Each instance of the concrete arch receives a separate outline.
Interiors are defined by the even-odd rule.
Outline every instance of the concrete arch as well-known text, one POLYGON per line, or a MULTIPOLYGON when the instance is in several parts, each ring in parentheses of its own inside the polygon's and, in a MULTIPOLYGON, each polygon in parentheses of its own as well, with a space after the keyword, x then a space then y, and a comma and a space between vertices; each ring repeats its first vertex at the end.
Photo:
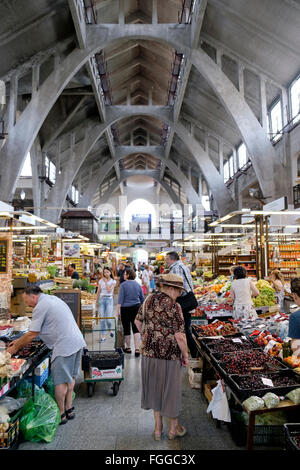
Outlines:
MULTIPOLYGON (((207 153, 195 139, 179 121, 175 126, 171 116, 171 111, 169 107, 155 106, 115 106, 107 108, 106 123, 94 123, 90 126, 85 138, 76 146, 72 156, 68 159, 68 167, 57 178, 55 185, 50 192, 47 202, 49 207, 57 207, 62 206, 72 183, 86 157, 102 134, 113 124, 125 118, 137 115, 150 115, 158 118, 169 125, 178 134, 192 154, 201 170, 206 181, 214 194, 215 201, 220 213, 225 213, 235 208, 234 202, 219 173, 207 153)), ((183 181, 192 201, 195 200, 195 192, 183 174, 180 179, 183 181)), ((58 219, 60 212, 56 215, 52 211, 43 213, 44 218, 54 221, 58 219)), ((102 169, 104 175, 106 175, 110 164, 107 162, 102 169)), ((173 165, 173 169, 179 170, 168 158, 165 162, 169 166, 173 165)), ((195 204, 202 204, 197 200, 195 204)))
MULTIPOLYGON (((127 154, 122 152, 120 152, 116 155, 116 159, 107 161, 100 170, 93 178, 90 182, 80 201, 79 207, 87 207, 91 204, 92 198, 95 193, 97 189, 102 183, 106 176, 116 163, 127 156, 130 156, 133 152, 129 150, 127 154)), ((190 184, 188 180, 179 168, 170 160, 165 160, 163 152, 163 147, 160 152, 151 153, 151 157, 152 156, 165 163, 166 165, 172 172, 176 178, 180 183, 184 190, 190 203, 194 205, 202 205, 202 201, 193 188, 190 184)), ((143 147, 140 147, 140 152, 144 154, 148 154, 143 151, 143 147)), ((163 183, 160 179, 159 183, 163 185, 163 183)))
MULTIPOLYGON (((0 166, 2 170, 1 180, 0 199, 11 201, 24 159, 40 129, 42 124, 53 105, 65 87, 74 75, 96 51, 124 39, 136 39, 155 40, 169 45, 191 57, 191 61, 199 71, 213 87, 235 121, 243 136, 247 147, 250 152, 252 162, 262 189, 263 194, 270 192, 274 193, 273 172, 275 153, 268 139, 250 108, 237 90, 226 76, 207 54, 200 50, 192 50, 190 46, 191 25, 130 25, 114 25, 87 25, 86 31, 87 45, 86 49, 75 49, 45 81, 26 108, 11 131, 6 143, 0 154, 0 166)), ((194 149, 197 153, 197 161, 204 169, 203 174, 215 197, 225 201, 224 208, 232 209, 232 202, 218 172, 208 158, 202 161, 203 156, 208 157, 201 147, 182 125, 178 124, 175 128, 175 132, 188 143, 190 150, 194 149), (211 169, 213 174, 208 174, 211 169)))
MULTIPOLYGON (((101 198, 99 205, 102 205, 106 203, 109 198, 112 194, 118 187, 128 176, 122 175, 121 174, 120 180, 114 181, 114 183, 109 187, 101 198)), ((153 178, 161 184, 168 193, 173 203, 176 204, 180 205, 181 209, 184 206, 175 193, 166 182, 158 180, 159 179, 153 178)), ((131 174, 134 175, 134 173, 131 174)))

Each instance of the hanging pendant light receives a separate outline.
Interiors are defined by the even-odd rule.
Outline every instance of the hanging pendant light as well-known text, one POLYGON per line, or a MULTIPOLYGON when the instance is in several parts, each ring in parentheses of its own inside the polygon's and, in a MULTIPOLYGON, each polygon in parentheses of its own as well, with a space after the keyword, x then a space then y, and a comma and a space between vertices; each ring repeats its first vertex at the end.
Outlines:
POLYGON ((26 196, 24 189, 22 189, 20 193, 20 196, 21 200, 24 200, 26 196))

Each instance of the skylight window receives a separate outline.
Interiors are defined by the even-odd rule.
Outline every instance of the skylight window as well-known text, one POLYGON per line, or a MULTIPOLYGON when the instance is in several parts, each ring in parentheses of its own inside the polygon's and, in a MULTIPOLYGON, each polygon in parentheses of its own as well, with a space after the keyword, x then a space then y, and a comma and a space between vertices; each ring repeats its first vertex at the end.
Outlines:
POLYGON ((294 123, 300 121, 300 76, 295 80, 290 89, 291 109, 291 117, 294 123))

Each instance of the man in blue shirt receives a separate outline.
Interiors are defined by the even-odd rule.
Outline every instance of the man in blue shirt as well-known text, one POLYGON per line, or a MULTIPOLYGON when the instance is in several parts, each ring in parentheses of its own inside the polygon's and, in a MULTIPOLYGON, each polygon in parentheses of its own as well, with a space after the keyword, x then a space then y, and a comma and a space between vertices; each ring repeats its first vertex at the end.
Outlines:
POLYGON ((51 373, 55 388, 55 398, 61 414, 61 424, 66 424, 68 419, 73 419, 75 415, 72 405, 72 398, 75 381, 75 377, 79 374, 82 349, 86 347, 86 343, 70 309, 68 305, 57 296, 44 294, 38 286, 26 288, 23 297, 25 302, 28 306, 33 307, 32 317, 32 321, 29 327, 29 331, 19 338, 11 342, 7 350, 10 354, 14 355, 22 348, 31 342, 38 336, 52 352, 51 359, 51 373))

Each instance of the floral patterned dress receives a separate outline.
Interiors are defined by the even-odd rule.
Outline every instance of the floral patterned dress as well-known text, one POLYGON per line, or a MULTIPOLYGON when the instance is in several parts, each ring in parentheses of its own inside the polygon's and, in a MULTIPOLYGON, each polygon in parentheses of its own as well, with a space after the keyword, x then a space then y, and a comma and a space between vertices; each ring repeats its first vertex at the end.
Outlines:
POLYGON ((145 305, 141 306, 136 317, 142 324, 142 335, 141 354, 146 357, 169 360, 180 360, 181 356, 181 352, 175 337, 175 333, 185 333, 184 321, 180 305, 165 293, 160 293, 149 295, 145 301, 145 305))

